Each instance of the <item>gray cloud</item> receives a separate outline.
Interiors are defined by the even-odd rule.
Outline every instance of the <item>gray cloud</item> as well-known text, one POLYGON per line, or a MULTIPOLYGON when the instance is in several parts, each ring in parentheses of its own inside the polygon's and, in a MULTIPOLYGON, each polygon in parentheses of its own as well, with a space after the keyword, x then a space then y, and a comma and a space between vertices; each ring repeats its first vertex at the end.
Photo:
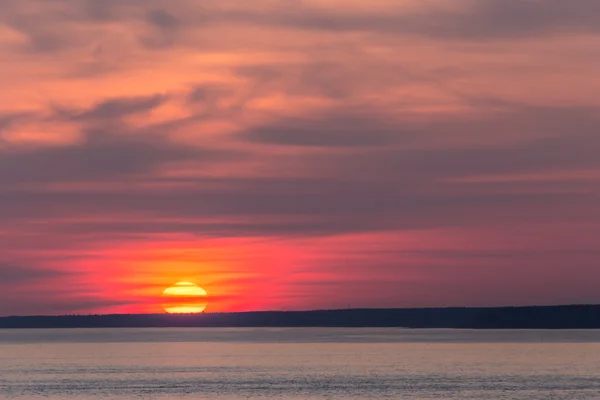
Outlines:
POLYGON ((369 146, 380 146, 406 140, 415 134, 415 132, 406 131, 385 120, 385 115, 362 115, 360 110, 341 110, 340 111, 323 117, 319 116, 299 118, 285 118, 270 126, 258 127, 242 133, 240 137, 246 140, 279 145, 288 145, 334 147, 356 146, 360 147, 369 146))
POLYGON ((459 12, 443 12, 431 7, 424 6, 423 11, 411 14, 389 12, 384 14, 329 14, 325 12, 300 6, 281 9, 276 19, 272 15, 239 13, 230 15, 231 19, 250 20, 259 23, 331 31, 368 31, 391 34, 412 34, 445 39, 460 39, 473 40, 524 37, 533 35, 587 32, 600 32, 600 4, 594 0, 582 0, 575 3, 556 0, 533 1, 529 0, 473 0, 461 2, 465 7, 459 12))
POLYGON ((67 109, 59 107, 56 107, 57 117, 70 119, 75 121, 80 120, 113 120, 134 114, 143 113, 147 112, 165 103, 168 98, 164 95, 153 95, 151 96, 124 98, 116 98, 103 101, 93 106, 89 109, 83 111, 67 109))
POLYGON ((272 92, 284 92, 288 95, 308 95, 332 99, 338 101, 351 99, 355 96, 360 98, 369 92, 381 93, 382 88, 408 83, 435 82, 442 74, 448 74, 448 71, 432 71, 422 67, 416 72, 410 70, 405 66, 370 55, 359 49, 336 48, 327 50, 327 55, 316 52, 305 61, 296 63, 278 63, 277 65, 251 64, 233 69, 237 75, 247 80, 253 87, 253 95, 268 94, 272 92), (328 62, 318 61, 319 57, 331 56, 330 52, 335 53, 337 57, 343 57, 344 61, 336 62, 328 62), (369 73, 365 74, 366 69, 369 73))
MULTIPOLYGON (((507 108, 483 118, 477 117, 431 118, 426 121, 407 121, 399 135, 410 140, 411 147, 399 146, 365 150, 351 155, 334 154, 312 162, 326 164, 342 176, 390 178, 396 180, 435 181, 445 178, 488 174, 519 173, 543 171, 547 172, 574 169, 594 168, 599 165, 596 155, 600 148, 600 137, 597 133, 600 126, 597 110, 585 108, 533 107, 512 105, 507 108), (452 138, 460 139, 466 136, 472 139, 481 136, 489 137, 505 135, 512 139, 503 144, 490 145, 480 144, 452 144, 452 138)), ((325 119, 320 122, 320 131, 327 133, 330 125, 335 126, 336 122, 325 119)), ((401 120, 394 123, 402 127, 401 120)), ((363 135, 369 134, 365 128, 363 135)))
POLYGON ((146 47, 152 49, 160 49, 172 46, 177 43, 178 39, 179 31, 182 27, 181 21, 171 13, 164 9, 160 8, 161 9, 152 9, 147 12, 145 16, 146 21, 152 29, 152 32, 140 38, 140 42, 146 47))
POLYGON ((232 90, 225 86, 218 85, 214 84, 200 84, 194 86, 189 92, 187 96, 188 103, 202 103, 214 106, 216 102, 227 95, 232 94, 232 90))
MULTIPOLYGON (((87 140, 74 146, 5 153, 0 160, 0 183, 77 181, 86 182, 140 182, 151 186, 108 189, 90 192, 86 189, 48 192, 34 188, 13 189, 0 194, 4 205, 0 217, 4 219, 66 215, 151 215, 157 218, 173 218, 169 221, 83 223, 55 228, 73 232, 137 234, 141 233, 188 232, 214 236, 256 235, 289 236, 324 235, 347 232, 483 225, 495 221, 501 215, 505 222, 542 221, 567 210, 571 220, 594 219, 589 213, 598 198, 586 181, 558 185, 554 182, 459 183, 451 179, 500 174, 546 173, 599 168, 600 139, 596 133, 600 123, 593 110, 519 107, 513 106, 483 119, 446 119, 409 122, 400 130, 401 121, 390 122, 365 113, 364 120, 337 114, 314 116, 308 124, 298 120, 280 121, 242 133, 240 138, 273 146, 304 145, 294 158, 299 172, 309 176, 302 178, 282 176, 275 177, 171 178, 163 180, 150 175, 153 170, 172 161, 201 161, 207 165, 235 159, 235 153, 185 147, 167 141, 161 136, 109 135, 104 132, 88 134, 87 140), (509 133, 513 139, 502 145, 452 145, 450 138, 466 131, 471 137, 509 133), (224 219, 242 217, 246 222, 227 221, 215 223, 202 220, 218 217, 224 219), (154 185, 168 184, 169 190, 150 189, 154 185), (264 216, 276 218, 276 222, 265 222, 264 216)), ((256 153, 253 157, 275 168, 282 159, 256 153)))
POLYGON ((522 192, 511 187, 500 190, 468 191, 442 184, 436 186, 430 183, 422 187, 387 181, 373 182, 359 180, 342 182, 339 178, 327 180, 263 180, 249 179, 197 180, 192 188, 174 187, 168 191, 143 189, 109 190, 93 193, 81 191, 43 193, 43 198, 37 190, 7 193, 2 195, 5 206, 0 212, 1 219, 56 217, 50 231, 74 234, 86 234, 90 240, 113 238, 117 235, 132 236, 173 232, 186 232, 206 236, 269 236, 284 237, 317 236, 341 233, 412 229, 472 227, 496 223, 499 217, 505 223, 542 222, 561 214, 568 215, 570 221, 591 221, 598 217, 590 214, 598 200, 591 196, 579 193, 544 192, 540 193, 522 192), (107 219, 102 222, 77 222, 77 217, 104 217, 108 215, 152 216, 146 220, 129 222, 107 219), (70 218, 73 222, 60 222, 61 216, 70 218), (209 222, 215 218, 223 218, 223 222, 209 222), (242 218, 245 222, 235 222, 235 218, 242 218), (164 218, 173 218, 173 221, 160 221, 164 218))
POLYGON ((573 137, 543 138, 517 145, 504 147, 437 149, 403 150, 386 150, 365 152, 354 157, 343 159, 333 167, 341 174, 348 175, 355 174, 363 177, 380 175, 400 181, 409 180, 413 177, 415 181, 428 182, 449 178, 501 174, 543 172, 547 173, 575 169, 595 169, 599 165, 596 155, 600 148, 598 135, 576 135, 573 137))
POLYGON ((500 37, 557 33, 600 32, 600 4, 593 0, 585 0, 569 3, 559 0, 532 1, 528 0, 473 0, 469 3, 473 11, 456 20, 449 32, 442 29, 440 34, 456 32, 456 36, 475 37, 500 37))
POLYGON ((115 9, 118 3, 118 0, 106 0, 102 1, 88 0, 83 0, 81 4, 83 15, 90 19, 94 21, 107 21, 114 20, 116 17, 115 9))
POLYGON ((17 123, 27 119, 32 116, 28 114, 22 113, 0 113, 0 133, 7 130, 17 123))
POLYGON ((380 13, 355 13, 326 11, 298 2, 272 3, 263 10, 259 7, 252 11, 245 7, 233 5, 227 9, 221 7, 217 1, 200 3, 181 0, 172 0, 167 8, 162 1, 139 1, 117 2, 113 0, 72 2, 67 0, 57 0, 50 3, 31 0, 24 0, 19 2, 4 1, 0 3, 0 20, 25 34, 29 38, 28 50, 35 52, 57 52, 77 46, 81 47, 102 41, 102 37, 90 31, 82 35, 81 25, 95 26, 110 21, 133 23, 144 20, 154 32, 133 32, 144 46, 158 49, 178 45, 198 45, 197 41, 183 34, 183 30, 202 29, 215 25, 242 24, 323 31, 338 33, 359 31, 395 35, 414 35, 444 40, 468 40, 473 41, 531 37, 535 36, 571 33, 600 33, 600 4, 594 0, 579 0, 571 3, 561 0, 457 0, 458 11, 447 11, 424 3, 420 11, 408 13, 400 7, 396 10, 392 8, 380 13))
POLYGON ((16 149, 5 151, 0 158, 0 184, 36 182, 91 181, 105 180, 110 178, 122 179, 132 175, 150 173, 163 164, 171 161, 190 160, 201 161, 218 160, 221 154, 215 151, 187 148, 170 143, 160 138, 136 137, 124 135, 115 135, 102 131, 90 131, 83 142, 73 145, 64 147, 16 149))
MULTIPOLYGON (((83 137, 81 141, 70 145, 50 147, 9 147, 0 153, 0 186, 19 183, 81 181, 89 182, 128 178, 147 175, 169 162, 191 161, 199 163, 227 161, 233 157, 234 152, 229 151, 183 145, 170 141, 167 137, 170 128, 184 122, 178 121, 147 127, 140 131, 119 122, 120 118, 134 114, 147 112, 165 101, 164 96, 152 96, 143 98, 113 99, 102 102, 86 110, 77 110, 57 109, 52 119, 79 125, 83 137)), ((236 154, 238 160, 242 154, 236 154)))
POLYGON ((0 265, 0 287, 11 286, 37 282, 38 281, 46 281, 49 279, 60 278, 70 274, 65 271, 51 269, 32 266, 25 266, 18 262, 2 262, 0 265))
POLYGON ((177 30, 180 26, 180 20, 164 9, 151 9, 146 14, 146 19, 151 25, 156 27, 162 30, 169 31, 177 30))

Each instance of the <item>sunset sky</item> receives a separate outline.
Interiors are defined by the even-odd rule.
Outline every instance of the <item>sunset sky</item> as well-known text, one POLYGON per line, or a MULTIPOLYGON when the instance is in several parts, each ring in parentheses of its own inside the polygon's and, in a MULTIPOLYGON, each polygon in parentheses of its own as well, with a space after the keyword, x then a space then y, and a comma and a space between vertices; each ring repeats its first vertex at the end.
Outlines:
POLYGON ((184 280, 204 287, 211 297, 207 311, 288 310, 358 307, 480 306, 600 303, 600 0, 531 0, 0 0, 0 315, 162 312, 160 295, 166 287, 184 280))

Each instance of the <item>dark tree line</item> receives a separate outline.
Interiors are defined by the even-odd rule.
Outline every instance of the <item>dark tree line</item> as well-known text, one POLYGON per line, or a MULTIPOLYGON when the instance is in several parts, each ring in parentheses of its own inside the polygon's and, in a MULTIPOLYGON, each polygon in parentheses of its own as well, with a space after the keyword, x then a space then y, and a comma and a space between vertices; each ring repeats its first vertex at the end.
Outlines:
POLYGON ((175 315, 161 314, 30 316, 13 316, 0 318, 0 328, 77 328, 126 327, 397 327, 420 328, 461 328, 484 329, 583 329, 600 328, 600 305, 573 305, 568 306, 518 307, 484 308, 434 308, 412 309, 350 309, 346 310, 242 312, 236 313, 216 313, 175 315))

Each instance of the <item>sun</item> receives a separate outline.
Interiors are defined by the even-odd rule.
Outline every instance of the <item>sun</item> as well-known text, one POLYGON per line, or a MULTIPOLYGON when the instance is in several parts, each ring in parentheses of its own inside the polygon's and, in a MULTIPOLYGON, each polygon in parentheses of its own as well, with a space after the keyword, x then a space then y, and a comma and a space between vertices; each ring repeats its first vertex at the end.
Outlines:
POLYGON ((168 313, 175 313, 179 314, 186 313, 200 313, 204 311, 208 304, 206 297, 207 293, 204 289, 193 283, 189 282, 179 282, 165 289, 162 294, 163 300, 163 308, 168 313))

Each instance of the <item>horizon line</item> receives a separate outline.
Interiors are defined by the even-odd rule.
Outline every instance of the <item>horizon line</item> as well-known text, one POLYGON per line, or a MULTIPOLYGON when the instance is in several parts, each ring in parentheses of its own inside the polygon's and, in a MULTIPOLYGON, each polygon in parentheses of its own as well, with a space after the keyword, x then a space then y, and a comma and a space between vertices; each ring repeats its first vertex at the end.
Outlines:
POLYGON ((534 308, 553 308, 576 307, 600 307, 600 304, 586 303, 573 303, 571 304, 539 305, 518 305, 496 306, 450 306, 428 307, 361 307, 343 308, 321 309, 291 310, 256 310, 234 311, 223 311, 215 312, 205 311, 197 313, 169 313, 165 312, 159 313, 114 313, 102 314, 98 313, 82 314, 56 314, 48 315, 43 314, 21 315, 0 315, 0 319, 13 318, 49 318, 72 317, 93 317, 116 316, 161 316, 184 317, 207 315, 236 314, 278 313, 300 313, 323 312, 358 311, 405 310, 438 310, 461 309, 486 310, 495 309, 534 308))

